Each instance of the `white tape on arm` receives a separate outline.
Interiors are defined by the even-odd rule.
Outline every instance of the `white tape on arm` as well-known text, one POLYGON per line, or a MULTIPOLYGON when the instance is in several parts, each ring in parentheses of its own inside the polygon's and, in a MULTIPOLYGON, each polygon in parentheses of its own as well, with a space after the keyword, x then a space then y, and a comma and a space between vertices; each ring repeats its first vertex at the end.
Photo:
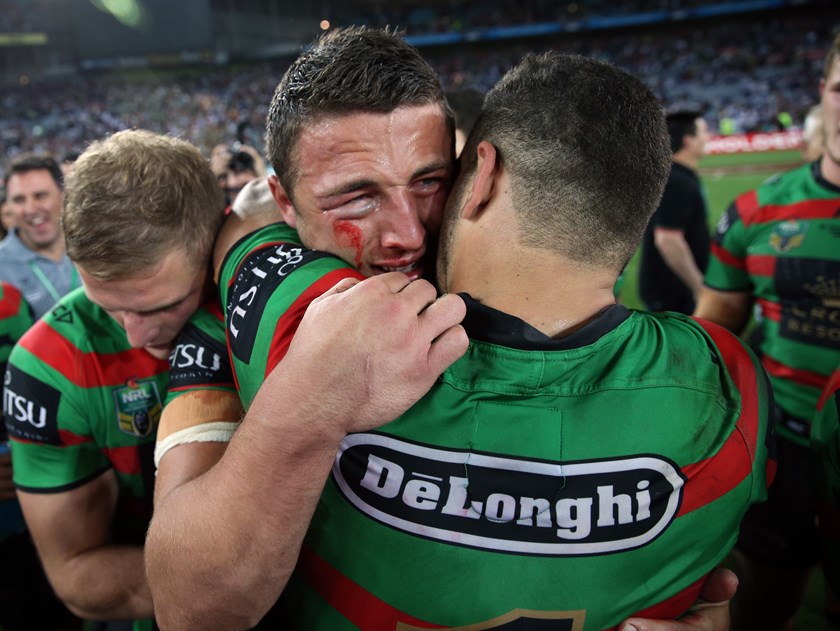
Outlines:
POLYGON ((155 467, 158 468, 160 461, 165 453, 172 448, 178 445, 197 442, 218 442, 229 443, 239 423, 235 422, 210 422, 176 431, 156 444, 154 456, 155 467))

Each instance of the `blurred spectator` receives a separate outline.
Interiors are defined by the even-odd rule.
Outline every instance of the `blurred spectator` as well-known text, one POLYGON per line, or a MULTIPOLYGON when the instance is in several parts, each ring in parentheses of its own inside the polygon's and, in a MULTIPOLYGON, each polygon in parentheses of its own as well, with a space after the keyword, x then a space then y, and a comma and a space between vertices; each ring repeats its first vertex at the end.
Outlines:
POLYGON ((14 226, 14 217, 11 205, 7 198, 5 190, 0 190, 0 239, 3 239, 14 226))
POLYGON ((692 314, 703 283, 703 276, 709 259, 710 239, 706 204, 701 182, 696 169, 709 137, 707 123, 698 112, 683 111, 669 114, 666 118, 673 155, 672 168, 659 206, 649 222, 643 239, 639 283, 640 295, 650 311, 675 311, 686 314, 692 314))
POLYGON ((824 130, 822 112, 822 108, 819 104, 812 107, 809 111, 805 119, 803 127, 803 148, 802 153, 806 161, 813 161, 820 157, 824 148, 824 130))
POLYGON ((73 165, 80 154, 78 151, 72 150, 66 152, 63 157, 60 165, 62 173, 64 178, 66 178, 71 174, 73 169, 73 165))
POLYGON ((63 180, 60 168, 54 159, 47 156, 25 155, 12 162, 7 180, 7 194, 14 226, 0 244, 0 279, 14 286, 21 292, 37 318, 45 314, 60 297, 80 284, 74 267, 65 253, 64 239, 60 221, 63 201, 63 180))
POLYGON ((253 147, 236 143, 234 144, 227 166, 225 191, 230 204, 234 203, 238 194, 246 184, 253 180, 266 175, 265 163, 263 159, 253 147))

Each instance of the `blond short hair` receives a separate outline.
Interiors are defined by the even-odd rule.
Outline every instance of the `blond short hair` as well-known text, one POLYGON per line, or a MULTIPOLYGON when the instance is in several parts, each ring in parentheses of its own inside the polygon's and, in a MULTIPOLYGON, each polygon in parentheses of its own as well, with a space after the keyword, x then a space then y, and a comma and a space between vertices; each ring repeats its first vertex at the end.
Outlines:
POLYGON ((118 132, 104 140, 93 143, 77 160, 72 175, 68 178, 62 220, 68 256, 94 278, 105 280, 127 277, 159 264, 163 257, 176 248, 181 248, 198 269, 207 265, 213 243, 223 220, 224 199, 210 167, 196 147, 182 140, 142 130, 118 132))

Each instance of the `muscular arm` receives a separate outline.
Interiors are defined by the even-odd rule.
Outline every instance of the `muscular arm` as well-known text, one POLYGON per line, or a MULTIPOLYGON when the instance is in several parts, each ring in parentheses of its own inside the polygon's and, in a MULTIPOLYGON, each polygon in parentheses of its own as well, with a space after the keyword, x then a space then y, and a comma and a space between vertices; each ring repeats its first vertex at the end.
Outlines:
POLYGON ((164 628, 238 629, 253 626, 276 601, 296 563, 300 546, 344 434, 369 429, 397 417, 429 389, 438 375, 467 349, 466 335, 458 324, 465 313, 463 301, 452 295, 435 302, 434 288, 423 280, 409 284, 402 274, 388 274, 364 281, 348 290, 351 280, 312 302, 284 359, 267 378, 222 458, 206 473, 172 490, 154 515, 147 541, 147 567, 155 598, 158 620, 164 628))
POLYGON ((72 612, 81 617, 92 619, 129 619, 151 617, 153 613, 152 601, 143 566, 143 550, 141 546, 115 545, 110 542, 111 525, 118 494, 117 484, 113 472, 109 471, 73 490, 56 493, 34 493, 17 491, 25 518, 49 579, 57 594, 72 612))
POLYGON ((703 286, 703 274, 697 265, 683 232, 679 230, 658 227, 654 229, 654 243, 667 265, 682 281, 691 291, 696 300, 703 286))
POLYGON ((703 318, 725 327, 737 335, 741 333, 748 322, 754 298, 750 292, 732 291, 725 292, 712 289, 708 287, 704 287, 700 295, 694 315, 699 318, 703 318))

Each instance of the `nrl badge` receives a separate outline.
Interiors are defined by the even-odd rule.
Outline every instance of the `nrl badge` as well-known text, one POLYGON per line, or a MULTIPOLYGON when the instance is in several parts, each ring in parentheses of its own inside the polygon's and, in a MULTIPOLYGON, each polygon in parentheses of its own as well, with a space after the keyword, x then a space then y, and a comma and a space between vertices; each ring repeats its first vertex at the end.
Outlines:
POLYGON ((114 396, 119 428, 123 432, 136 437, 148 437, 157 424, 161 413, 162 405, 157 386, 154 380, 139 381, 135 379, 129 379, 125 385, 114 390, 114 396))
POLYGON ((808 225, 804 223, 794 220, 778 223, 770 237, 769 242, 770 246, 778 253, 786 253, 802 245, 807 231, 808 225))

